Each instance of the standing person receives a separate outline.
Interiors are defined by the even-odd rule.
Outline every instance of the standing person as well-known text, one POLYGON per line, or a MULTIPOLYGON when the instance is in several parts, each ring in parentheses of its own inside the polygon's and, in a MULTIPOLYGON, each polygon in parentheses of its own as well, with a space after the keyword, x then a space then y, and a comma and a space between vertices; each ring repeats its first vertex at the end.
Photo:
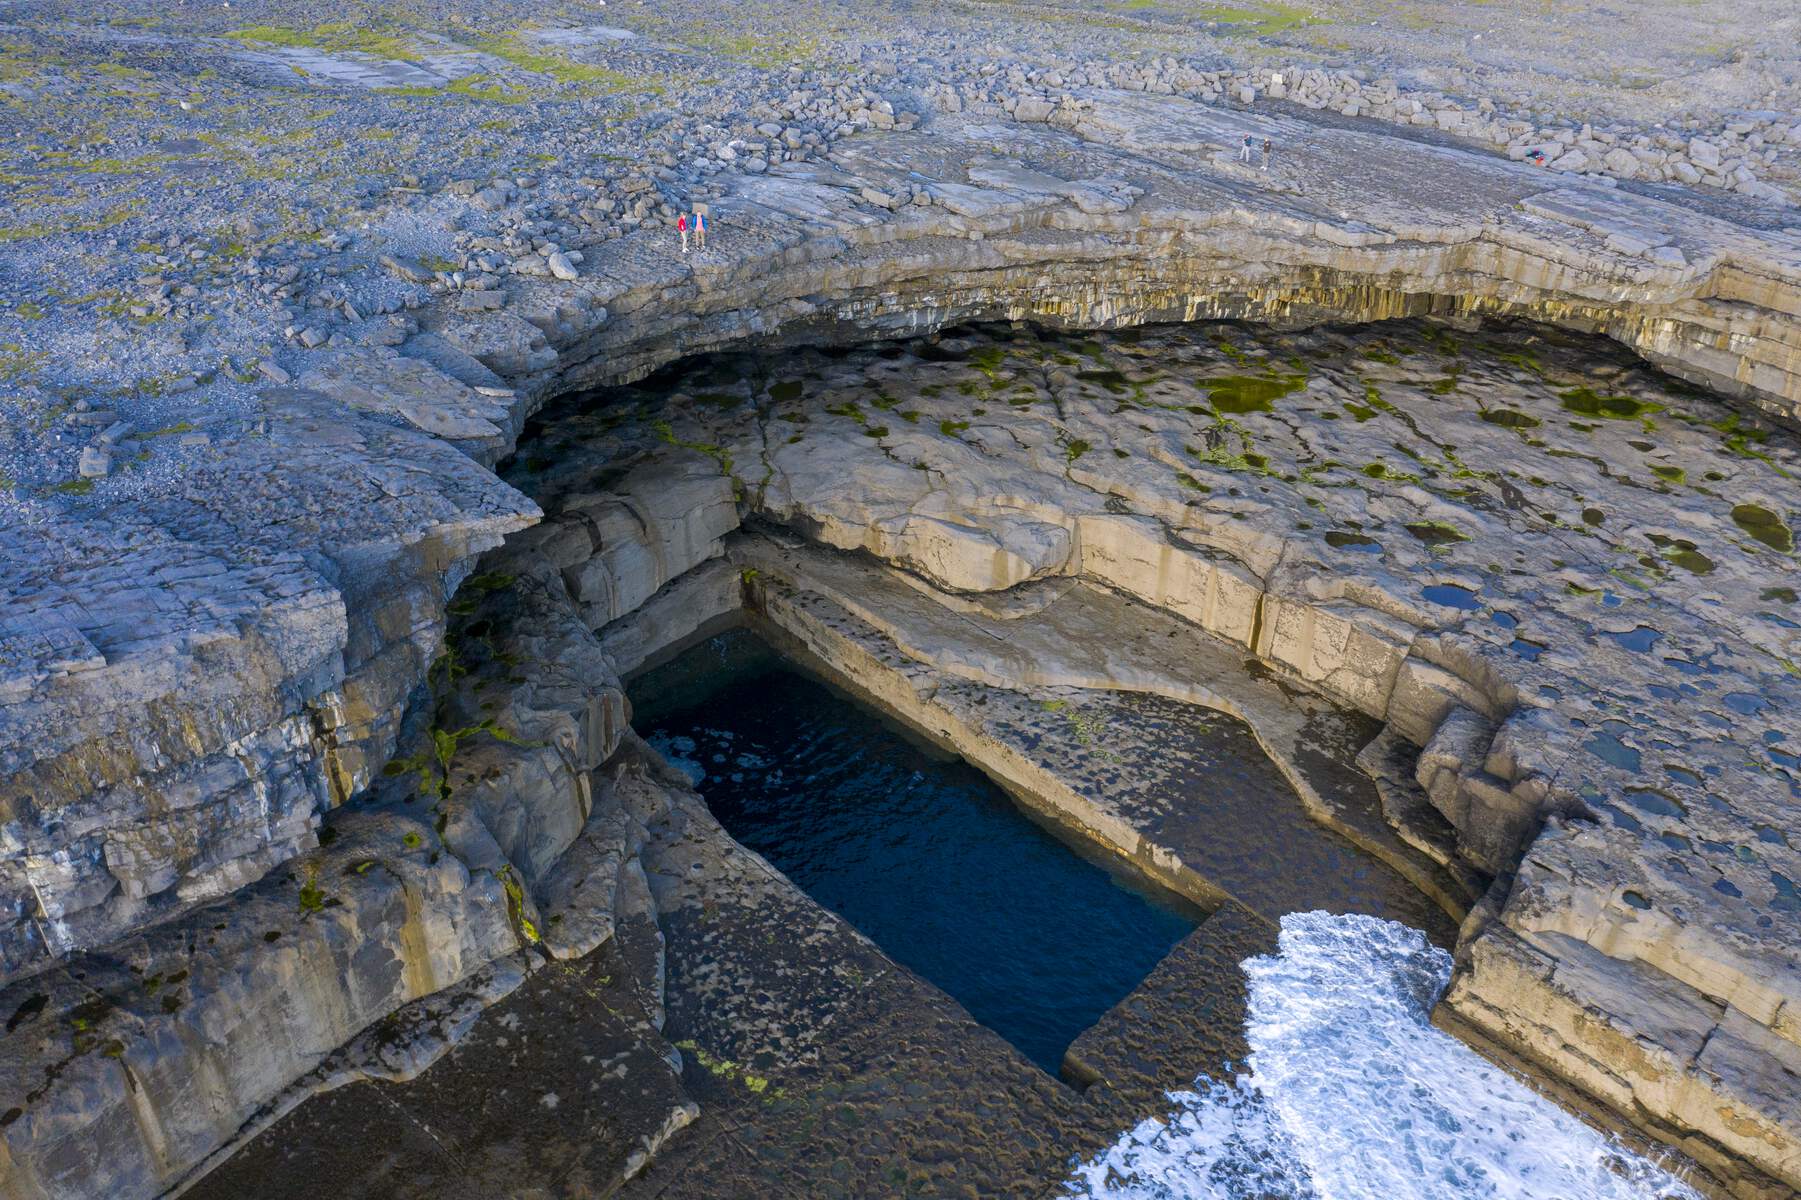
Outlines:
POLYGON ((1268 170, 1270 163, 1273 147, 1272 139, 1266 138, 1262 141, 1261 154, 1261 168, 1266 171, 1268 170))
POLYGON ((698 251, 704 252, 706 247, 706 214, 697 207, 694 216, 694 230, 696 241, 696 247, 698 251))
POLYGON ((678 216, 677 227, 681 242, 681 252, 685 255, 689 252, 688 233, 689 226, 687 213, 683 213, 678 216))
POLYGON ((1240 162, 1251 163, 1254 140, 1252 134, 1246 133, 1243 137, 1241 145, 1240 162))

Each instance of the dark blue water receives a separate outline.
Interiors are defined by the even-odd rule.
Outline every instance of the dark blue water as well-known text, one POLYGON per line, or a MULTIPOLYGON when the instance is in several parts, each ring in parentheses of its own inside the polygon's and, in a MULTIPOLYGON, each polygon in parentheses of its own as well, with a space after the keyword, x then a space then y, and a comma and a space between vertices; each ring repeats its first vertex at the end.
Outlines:
POLYGON ((769 658, 747 653, 742 633, 718 637, 642 678, 632 689, 641 729, 666 757, 691 775, 715 816, 738 841, 762 854, 817 901, 846 919, 895 959, 945 991, 1034 1062, 1055 1075, 1069 1043, 1134 988, 1196 922, 1171 900, 1138 892, 1028 819, 994 783, 960 760, 945 760, 896 732, 858 705, 769 658), (657 712, 671 696, 686 707, 657 712))

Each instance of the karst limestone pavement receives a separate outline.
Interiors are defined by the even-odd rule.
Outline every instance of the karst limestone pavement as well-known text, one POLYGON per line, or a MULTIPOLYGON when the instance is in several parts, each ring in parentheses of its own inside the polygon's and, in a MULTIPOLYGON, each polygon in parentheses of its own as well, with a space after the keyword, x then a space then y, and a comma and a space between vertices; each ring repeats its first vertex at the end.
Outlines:
POLYGON ((255 410, 219 433, 177 489, 129 503, 36 498, 28 526, 0 533, 9 595, 0 630, 5 998, 5 1188, 21 1197, 153 1190, 182 1180, 361 1028, 537 940, 574 954, 603 940, 635 852, 631 823, 589 781, 626 734, 623 699, 604 629, 707 560, 747 515, 892 564, 948 595, 1002 593, 1028 581, 1079 576, 1196 623, 1287 676, 1387 722, 1425 799, 1396 803, 1396 825, 1449 868, 1498 879, 1467 924, 1447 1013, 1680 1145, 1728 1180, 1801 1182, 1801 1131, 1792 1102, 1801 1060, 1792 753, 1775 734, 1795 726, 1793 425, 1801 416, 1801 237, 1455 148, 1144 94, 1097 91, 1030 127, 972 110, 838 144, 829 162, 784 164, 730 185, 705 256, 683 258, 654 230, 612 241, 565 274, 441 296, 397 347, 324 346, 269 372, 255 410), (1430 315, 1450 323, 1317 343, 1318 365, 1234 328, 1097 345, 962 346, 961 361, 900 372, 877 352, 687 395, 610 428, 604 413, 551 425, 497 478, 530 413, 558 391, 638 379, 682 356, 738 346, 889 339, 983 318, 1078 330, 1227 317, 1290 326, 1430 315), (1591 379, 1553 344, 1528 363, 1450 350, 1486 315, 1598 332, 1730 402, 1686 395, 1619 363, 1591 379), (1233 161, 1243 132, 1276 138, 1282 154, 1269 173, 1233 161), (449 619, 489 623, 444 653, 449 619))

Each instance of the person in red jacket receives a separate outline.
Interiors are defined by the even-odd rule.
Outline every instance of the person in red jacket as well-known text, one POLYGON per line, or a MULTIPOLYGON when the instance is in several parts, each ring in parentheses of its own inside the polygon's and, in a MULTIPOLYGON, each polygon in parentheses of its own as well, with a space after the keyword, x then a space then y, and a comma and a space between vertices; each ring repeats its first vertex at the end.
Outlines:
POLYGON ((689 252, 688 233, 689 226, 687 214, 683 213, 678 216, 677 227, 681 242, 681 250, 684 255, 689 252))

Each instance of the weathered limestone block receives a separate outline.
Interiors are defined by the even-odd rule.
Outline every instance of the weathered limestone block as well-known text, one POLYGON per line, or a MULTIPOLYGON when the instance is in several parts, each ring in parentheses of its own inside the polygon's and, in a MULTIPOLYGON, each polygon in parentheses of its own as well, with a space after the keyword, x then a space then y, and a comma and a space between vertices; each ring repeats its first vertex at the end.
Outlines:
POLYGON ((1288 668, 1303 680, 1362 711, 1379 714, 1385 711, 1398 673, 1416 631, 1413 625, 1358 606, 1343 603, 1288 599, 1265 594, 1261 643, 1255 648, 1259 656, 1288 668))
POLYGON ((1508 872, 1519 859, 1523 844, 1535 833, 1545 813, 1547 789, 1539 777, 1516 782, 1491 773, 1481 764, 1510 765, 1509 755, 1495 752, 1496 725, 1482 714, 1460 706, 1451 710, 1439 723, 1417 758, 1416 779, 1435 807, 1453 826, 1460 855, 1475 868, 1492 875, 1508 872))
POLYGON ((1425 746, 1454 711, 1460 708, 1473 711, 1486 707, 1486 701, 1473 686, 1451 672, 1415 656, 1410 655, 1400 663, 1385 715, 1387 723, 1416 745, 1425 746))
POLYGON ((0 1008, 12 1015, 13 1030, 0 1043, 0 1088, 7 1119, 1 1128, 0 1193, 21 1198, 158 1194, 237 1131, 245 1119, 364 1026, 402 1004, 447 985, 518 945, 501 881, 437 850, 431 825, 393 811, 344 814, 332 847, 304 857, 251 887, 113 947, 107 955, 72 960, 0 992, 0 1008))
POLYGON ((67 978, 61 969, 15 985, 15 1007, 36 1021, 37 1003, 61 1019, 49 1040, 22 1033, 0 1041, 5 1077, 25 1082, 46 1076, 30 1056, 61 1056, 81 1066, 50 1068, 51 1085, 26 1096, 7 1126, 0 1192, 21 1197, 161 1191, 236 1135, 245 1121, 318 1066, 326 1053, 402 1004, 456 982, 549 928, 538 895, 562 899, 556 951, 576 954, 611 936, 618 920, 655 923, 629 879, 637 842, 629 837, 609 856, 604 831, 637 829, 654 809, 654 797, 627 801, 615 784, 595 811, 589 774, 611 755, 626 732, 623 693, 606 655, 565 591, 560 569, 537 552, 545 539, 528 537, 491 556, 452 607, 456 621, 433 675, 435 701, 381 789, 387 802, 338 814, 329 849, 302 858, 263 882, 118 947, 103 967, 122 981, 115 987, 86 966, 70 966, 87 977, 67 1000, 25 994, 38 982, 67 978), (609 888, 608 922, 567 915, 599 888, 609 888), (587 823, 601 844, 558 866, 587 823), (191 958, 205 930, 210 950, 201 965, 167 966, 177 953, 191 958))
POLYGON ((182 902, 176 884, 200 900, 246 882, 308 843, 313 812, 330 802, 301 702, 340 677, 346 625, 341 599, 309 566, 250 547, 236 551, 183 541, 137 513, 124 519, 98 519, 48 544, 25 530, 17 543, 0 534, 7 607, 38 605, 58 614, 67 648, 52 659, 6 659, 8 698, 0 710, 0 848, 15 866, 1 946, 0 978, 10 977, 48 955, 95 943, 182 902), (74 657, 75 637, 92 657, 74 657))
POLYGON ((643 831, 623 807, 602 801, 577 839, 535 889, 543 917, 542 936, 545 949, 556 958, 569 959, 586 955, 614 936, 616 907, 621 872, 642 843, 643 831))
POLYGON ((468 730, 442 780, 460 805, 469 806, 529 887, 544 875, 579 833, 591 810, 589 774, 612 754, 626 728, 624 693, 607 658, 565 592, 560 574, 552 566, 509 548, 483 560, 486 571, 469 582, 480 587, 467 618, 452 631, 447 669, 468 673, 438 704, 436 729, 453 738, 468 730))
POLYGON ((594 778, 599 801, 586 829, 537 889, 545 917, 544 946, 555 957, 568 958, 586 954, 617 933, 634 940, 652 967, 647 977, 639 980, 641 1002, 659 1030, 663 1020, 663 947, 654 904, 640 857, 647 839, 647 828, 661 821, 671 811, 668 784, 656 777, 647 748, 633 736, 627 749, 594 778))
POLYGON ((1248 569, 1230 557, 1182 542, 1159 521, 1146 517, 1106 514, 1083 514, 1076 519, 1080 573, 1180 615, 1214 634, 1249 647, 1259 619, 1262 584, 1248 569))
POLYGON ((510 379, 536 374, 557 365, 558 353, 548 343, 542 330, 510 312, 455 310, 441 314, 431 332, 445 343, 467 355, 501 376, 510 379))
POLYGON ((426 362, 439 371, 471 388, 486 389, 484 394, 494 396, 511 395, 512 391, 501 377, 469 353, 453 345, 435 334, 421 333, 409 339, 398 349, 401 354, 426 362))
POLYGON ((1480 869, 1495 875, 1506 871, 1516 861, 1528 840, 1536 833, 1542 816, 1539 802, 1542 790, 1510 787, 1508 782, 1479 769, 1467 769, 1455 779, 1456 797, 1439 807, 1442 813, 1448 808, 1461 814, 1453 823, 1457 827, 1459 849, 1465 858, 1480 869))
POLYGON ((1535 853, 1525 857, 1506 916, 1509 926, 1529 938, 1552 934, 1579 940, 1608 956, 1636 961, 1656 969, 1772 1030, 1781 1022, 1783 1011, 1801 999, 1801 962, 1747 935, 1758 926, 1758 907, 1737 897, 1729 914, 1740 921, 1694 919, 1704 886, 1694 876, 1624 852, 1618 832, 1587 824, 1579 837, 1567 831, 1546 843, 1560 852, 1555 867, 1535 853))
POLYGON ((949 590, 973 592, 1002 591, 1031 579, 1058 572, 1068 560, 1071 538, 1063 527, 1029 519, 1005 518, 981 526, 915 512, 878 521, 861 541, 863 548, 920 574, 949 590))
POLYGON ((602 628, 598 634, 603 649, 622 678, 630 675, 666 649, 679 646, 712 623, 742 608, 744 581, 738 569, 722 557, 708 561, 676 578, 636 611, 602 628))
MULTIPOLYGON (((1735 1157, 1778 1179, 1795 1179, 1801 1160, 1794 1151, 1801 1133, 1801 1111, 1791 1102, 1801 1084, 1801 1049, 1738 1012, 1657 970, 1604 954, 1575 939, 1552 933, 1523 938, 1502 926, 1492 926, 1469 946, 1470 968, 1455 978, 1446 1003, 1456 1014, 1527 1057, 1555 1066, 1559 1074, 1623 1110, 1650 1113, 1676 1143, 1729 1182, 1737 1176, 1735 1157)), ((1740 1195, 1769 1195, 1754 1181, 1740 1195)))
POLYGON ((478 555, 539 516, 538 507, 493 477, 486 469, 440 441, 369 420, 347 420, 340 410, 315 393, 280 388, 267 394, 270 443, 279 459, 260 462, 254 456, 221 470, 222 512, 234 535, 248 542, 314 547, 342 598, 349 618, 343 649, 343 679, 334 692, 313 701, 333 710, 321 740, 337 769, 331 781, 336 803, 370 783, 373 771, 390 753, 403 707, 442 645, 445 604, 478 555), (266 496, 287 495, 290 505, 271 520, 266 496))
POLYGON ((596 628, 633 611, 666 583, 720 552, 719 538, 738 526, 738 518, 731 482, 712 461, 698 454, 637 467, 618 483, 618 490, 604 495, 571 494, 563 497, 557 523, 577 522, 589 532, 592 556, 566 567, 565 578, 589 625, 596 628))
POLYGON ((394 416, 425 433, 465 445, 478 456, 497 447, 503 430, 510 424, 507 404, 479 395, 473 389, 417 358, 406 357, 385 348, 360 348, 354 351, 330 352, 315 356, 299 381, 300 386, 331 397, 350 409, 394 416))

